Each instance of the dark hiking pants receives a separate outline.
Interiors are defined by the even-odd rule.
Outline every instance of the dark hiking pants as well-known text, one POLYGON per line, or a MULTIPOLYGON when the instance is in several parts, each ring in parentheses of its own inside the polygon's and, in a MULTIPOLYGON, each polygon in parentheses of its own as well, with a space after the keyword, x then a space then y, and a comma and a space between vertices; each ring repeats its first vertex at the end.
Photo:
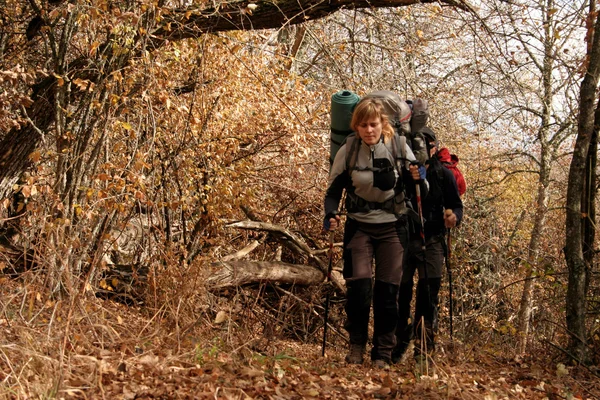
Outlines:
POLYGON ((345 328, 349 332, 351 344, 366 344, 368 337, 368 325, 371 302, 373 304, 374 326, 372 360, 380 359, 390 362, 392 351, 395 345, 395 333, 398 317, 397 297, 399 284, 402 277, 402 259, 407 240, 407 228, 404 220, 395 223, 375 224, 360 223, 348 218, 346 222, 344 237, 344 275, 348 289, 346 307, 347 322, 345 328), (373 273, 373 258, 375 262, 375 269, 373 273), (373 285, 373 274, 376 279, 373 285))
POLYGON ((435 346, 435 336, 438 326, 438 314, 439 296, 444 258, 443 236, 439 235, 428 239, 426 243, 426 252, 423 251, 422 239, 413 239, 409 242, 407 259, 404 268, 398 297, 399 319, 396 333, 398 345, 406 348, 413 337, 415 338, 415 354, 419 354, 422 350, 433 351, 435 346), (413 278, 416 271, 418 271, 418 281, 416 293, 415 310, 414 318, 411 317, 410 307, 413 291, 413 278))

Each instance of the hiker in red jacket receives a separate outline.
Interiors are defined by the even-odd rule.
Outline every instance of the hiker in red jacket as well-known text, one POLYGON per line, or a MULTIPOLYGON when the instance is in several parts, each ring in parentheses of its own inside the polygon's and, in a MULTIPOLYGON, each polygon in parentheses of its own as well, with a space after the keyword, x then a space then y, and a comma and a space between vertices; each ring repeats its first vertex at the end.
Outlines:
MULTIPOLYGON (((424 236, 420 224, 412 224, 408 249, 408 256, 404 266, 399 292, 399 318, 396 332, 397 343, 392 355, 392 362, 396 363, 400 361, 406 351, 411 339, 415 337, 414 355, 417 362, 421 362, 425 354, 430 355, 435 347, 435 336, 438 325, 438 311, 439 297, 445 254, 445 231, 459 224, 463 215, 463 205, 456 179, 450 169, 443 164, 442 158, 450 153, 446 150, 440 155, 435 134, 430 128, 424 128, 423 132, 427 142, 430 158, 427 162, 427 180, 429 184, 429 193, 422 201, 422 214, 424 221, 424 236), (417 270, 419 278, 416 291, 415 317, 411 318, 410 307, 413 290, 413 277, 417 270)), ((465 182, 463 178, 462 183, 464 188, 465 182)))

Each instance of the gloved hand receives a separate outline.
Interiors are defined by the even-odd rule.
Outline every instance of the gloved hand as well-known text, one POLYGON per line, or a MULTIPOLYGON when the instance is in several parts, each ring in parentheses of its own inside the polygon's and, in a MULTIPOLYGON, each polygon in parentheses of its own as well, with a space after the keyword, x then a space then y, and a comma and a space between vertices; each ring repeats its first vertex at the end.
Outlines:
POLYGON ((418 163, 414 163, 409 166, 409 170, 414 181, 421 181, 426 179, 426 170, 425 166, 421 165, 416 164, 418 163))

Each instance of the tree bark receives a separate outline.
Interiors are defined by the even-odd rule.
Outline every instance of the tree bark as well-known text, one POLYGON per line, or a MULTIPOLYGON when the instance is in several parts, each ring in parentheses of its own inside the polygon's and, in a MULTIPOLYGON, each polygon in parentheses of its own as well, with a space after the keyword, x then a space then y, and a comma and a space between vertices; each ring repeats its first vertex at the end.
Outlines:
POLYGON ((554 23, 553 18, 554 0, 549 0, 541 7, 545 19, 543 35, 544 51, 543 62, 540 68, 542 79, 542 106, 537 137, 540 147, 538 184, 533 226, 531 233, 528 250, 527 267, 518 316, 519 332, 519 353, 525 353, 528 339, 534 294, 534 282, 533 277, 538 268, 538 253, 545 226, 548 204, 548 194, 551 172, 551 153, 556 152, 556 145, 552 145, 550 138, 551 115, 553 111, 553 71, 556 39, 553 29, 554 23))
POLYGON ((0 200, 9 197, 22 172, 26 169, 29 163, 29 157, 44 138, 44 133, 53 121, 54 114, 52 104, 54 103, 55 77, 49 77, 42 80, 34 86, 32 98, 34 102, 28 113, 30 123, 18 129, 14 129, 3 137, 0 143, 0 200))
POLYGON ((587 70, 581 85, 580 94, 580 111, 578 121, 578 132, 569 172, 567 193, 566 216, 566 227, 565 256, 569 272, 566 302, 566 320, 568 329, 571 334, 569 348, 570 352, 582 362, 587 363, 590 359, 590 352, 587 346, 586 317, 586 296, 589 267, 585 261, 583 253, 584 249, 583 231, 582 194, 584 190, 584 173, 589 154, 591 140, 594 128, 594 113, 600 69, 600 35, 596 34, 600 31, 600 15, 596 15, 592 9, 589 13, 596 18, 592 34, 588 36, 593 38, 588 55, 589 59, 587 70))
POLYGON ((276 282, 286 284, 294 284, 303 286, 307 286, 321 283, 323 280, 323 273, 318 269, 310 266, 298 265, 281 262, 255 261, 233 261, 225 262, 221 261, 212 264, 220 268, 216 272, 207 279, 206 283, 209 289, 213 290, 217 290, 254 283, 265 282, 276 282))
POLYGON ((167 41, 175 41, 187 38, 194 38, 203 33, 239 30, 273 29, 288 25, 294 25, 312 20, 320 19, 342 9, 385 8, 392 8, 424 3, 440 3, 466 10, 470 9, 462 0, 361 0, 357 1, 347 0, 312 0, 306 1, 284 0, 282 1, 267 1, 243 2, 233 1, 219 4, 216 8, 205 9, 198 12, 186 13, 189 9, 174 13, 164 18, 170 25, 165 24, 163 28, 157 30, 154 34, 156 38, 153 43, 156 47, 167 41), (252 2, 257 7, 252 10, 247 6, 252 2))

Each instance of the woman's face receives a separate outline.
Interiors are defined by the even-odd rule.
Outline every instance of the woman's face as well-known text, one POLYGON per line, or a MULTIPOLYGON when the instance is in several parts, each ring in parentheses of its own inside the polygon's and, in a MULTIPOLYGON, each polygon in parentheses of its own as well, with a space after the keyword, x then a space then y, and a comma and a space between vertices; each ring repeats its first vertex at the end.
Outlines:
POLYGON ((359 137, 368 145, 374 145, 380 141, 382 133, 382 124, 379 118, 374 117, 368 120, 364 120, 357 126, 359 137))

